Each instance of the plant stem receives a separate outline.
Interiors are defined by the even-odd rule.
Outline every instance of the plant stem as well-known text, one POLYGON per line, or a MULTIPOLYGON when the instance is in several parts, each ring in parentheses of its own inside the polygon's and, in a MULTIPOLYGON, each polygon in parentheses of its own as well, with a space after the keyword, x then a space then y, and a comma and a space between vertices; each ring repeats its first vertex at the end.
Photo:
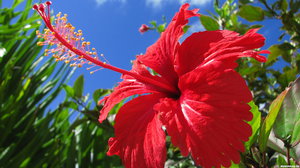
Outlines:
POLYGON ((285 147, 287 148, 286 154, 287 160, 287 164, 290 165, 291 165, 290 160, 290 146, 285 147))

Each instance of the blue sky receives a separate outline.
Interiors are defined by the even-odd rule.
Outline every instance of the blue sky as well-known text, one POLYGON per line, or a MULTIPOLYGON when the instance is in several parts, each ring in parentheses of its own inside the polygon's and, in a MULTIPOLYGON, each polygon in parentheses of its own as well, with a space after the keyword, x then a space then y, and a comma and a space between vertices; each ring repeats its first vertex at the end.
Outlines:
MULTIPOLYGON (((86 40, 91 41, 91 46, 96 48, 99 53, 103 53, 110 64, 124 69, 131 70, 131 65, 130 61, 135 59, 135 56, 146 51, 147 48, 156 41, 159 36, 157 32, 152 31, 141 34, 137 31, 141 24, 148 24, 149 21, 156 20, 160 23, 162 23, 161 19, 164 14, 168 23, 172 18, 176 11, 177 12, 181 4, 185 2, 190 2, 192 8, 200 8, 200 14, 207 14, 207 11, 213 11, 213 0, 191 0, 187 1, 181 0, 52 0, 52 9, 55 14, 59 12, 68 14, 68 19, 70 23, 78 29, 82 30, 86 40)), ((79 75, 84 74, 85 78, 85 92, 92 94, 94 90, 101 88, 113 88, 120 79, 120 74, 105 69, 98 71, 92 75, 84 68, 78 68, 70 82, 71 85, 79 75)), ((273 20, 267 20, 262 24, 267 25, 258 31, 266 36, 267 42, 264 48, 265 50, 271 45, 277 43, 277 38, 280 34, 279 29, 280 23, 273 20)), ((194 18, 190 20, 191 29, 188 34, 199 31, 204 31, 200 23, 198 18, 194 18)), ((3 6, 8 6, 11 2, 5 0, 3 6)))

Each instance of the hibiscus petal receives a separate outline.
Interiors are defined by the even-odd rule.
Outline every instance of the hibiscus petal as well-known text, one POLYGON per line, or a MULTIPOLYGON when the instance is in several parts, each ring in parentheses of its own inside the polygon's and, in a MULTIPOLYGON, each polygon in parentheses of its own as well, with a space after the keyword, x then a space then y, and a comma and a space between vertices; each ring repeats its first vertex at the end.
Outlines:
MULTIPOLYGON (((156 88, 150 85, 140 82, 132 77, 127 75, 124 75, 123 77, 122 75, 123 81, 119 83, 119 84, 110 95, 100 100, 99 104, 104 103, 104 105, 100 112, 99 121, 101 123, 106 119, 108 114, 113 107, 118 103, 124 99, 130 96, 136 95, 137 94, 154 93, 158 92, 156 88)), ((152 76, 146 68, 146 67, 139 62, 135 61, 133 63, 133 67, 131 71, 141 75, 144 76, 154 79, 158 81, 164 82, 163 79, 162 79, 157 76, 152 76)))
POLYGON ((175 55, 180 44, 179 44, 178 40, 183 34, 183 27, 188 23, 188 19, 193 16, 200 16, 196 13, 198 9, 191 10, 187 10, 190 4, 183 4, 179 11, 174 17, 172 21, 166 29, 161 35, 157 42, 148 48, 145 55, 138 56, 138 60, 158 73, 164 78, 172 84, 176 84, 177 80, 177 76, 174 69, 174 61, 175 55))
POLYGON ((156 113, 153 109, 154 105, 160 101, 158 100, 164 96, 160 94, 152 94, 138 97, 130 101, 121 107, 119 112, 116 117, 115 132, 115 137, 109 140, 109 147, 108 155, 118 155, 122 158, 123 163, 127 168, 148 167, 163 168, 166 158, 165 135, 164 131, 162 129, 162 125, 156 113))
POLYGON ((251 29, 245 34, 240 37, 238 33, 231 31, 225 30, 211 31, 207 31, 195 33, 188 37, 182 44, 179 48, 179 53, 176 59, 176 64, 178 65, 176 70, 179 75, 182 75, 196 68, 201 64, 203 65, 217 60, 230 60, 232 66, 230 67, 235 68, 237 64, 232 64, 237 59, 241 57, 252 57, 256 59, 261 62, 265 62, 267 60, 263 57, 258 54, 266 52, 256 52, 252 49, 261 48, 264 44, 265 38, 261 35, 255 32, 259 29, 251 29))
POLYGON ((159 104, 155 106, 156 110, 161 110, 161 120, 171 138, 173 144, 180 148, 182 155, 186 156, 190 153, 196 163, 204 167, 221 167, 219 166, 229 167, 232 161, 236 163, 240 162, 240 156, 239 152, 244 152, 243 142, 247 141, 252 132, 251 127, 244 121, 253 119, 250 109, 247 103, 253 98, 245 82, 241 76, 232 69, 228 69, 222 62, 217 61, 213 63, 190 72, 182 76, 179 80, 179 86, 181 93, 179 100, 175 100, 168 98, 161 100, 159 104))

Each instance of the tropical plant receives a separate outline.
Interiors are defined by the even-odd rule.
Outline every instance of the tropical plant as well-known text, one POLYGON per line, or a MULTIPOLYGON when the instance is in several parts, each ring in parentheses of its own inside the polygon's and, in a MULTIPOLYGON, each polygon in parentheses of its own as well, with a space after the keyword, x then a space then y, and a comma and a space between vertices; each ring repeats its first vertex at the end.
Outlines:
MULTIPOLYGON (((53 58, 45 57, 41 51, 43 47, 37 46, 38 40, 36 37, 36 31, 40 26, 39 16, 36 14, 31 15, 32 5, 32 0, 25 1, 15 0, 10 8, 0 8, 0 14, 0 94, 0 167, 6 168, 29 167, 111 167, 120 165, 119 159, 105 156, 106 142, 109 136, 112 136, 112 126, 104 124, 100 126, 97 121, 97 117, 100 106, 88 109, 86 97, 82 95, 83 91, 83 76, 79 77, 73 87, 64 84, 73 73, 69 67, 65 65, 58 65, 53 58), (63 89, 67 93, 64 101, 57 103, 59 97, 63 97, 63 89), (21 4, 27 2, 23 10, 21 4), (80 115, 80 111, 87 115, 80 115)), ((94 95, 95 101, 106 93, 110 90, 97 90, 94 95)))

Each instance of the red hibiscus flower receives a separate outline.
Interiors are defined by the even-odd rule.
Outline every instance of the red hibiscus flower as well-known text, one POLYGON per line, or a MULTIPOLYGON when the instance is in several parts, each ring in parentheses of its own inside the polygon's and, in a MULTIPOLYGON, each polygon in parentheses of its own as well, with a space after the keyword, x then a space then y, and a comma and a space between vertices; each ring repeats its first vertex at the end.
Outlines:
POLYGON ((251 134, 251 128, 246 122, 253 118, 248 104, 252 99, 251 93, 242 77, 233 69, 237 67, 236 60, 241 57, 252 57, 261 62, 266 62, 265 57, 258 55, 269 51, 256 51, 252 50, 263 46, 265 40, 263 36, 256 33, 256 29, 249 30, 245 35, 241 36, 237 33, 225 30, 215 31, 209 31, 194 33, 181 44, 178 41, 183 34, 183 27, 187 24, 190 17, 199 16, 198 9, 188 10, 189 4, 184 4, 155 44, 149 47, 144 55, 138 56, 134 63, 131 71, 123 70, 112 66, 91 57, 90 52, 79 43, 71 42, 78 39, 71 34, 61 34, 73 30, 72 26, 67 30, 63 30, 67 24, 59 22, 56 26, 51 25, 50 18, 44 11, 45 5, 39 5, 33 6, 41 15, 52 33, 40 34, 45 40, 41 45, 48 44, 58 44, 56 52, 62 51, 69 54, 74 53, 71 58, 64 55, 57 58, 60 60, 75 61, 74 65, 82 65, 82 60, 87 60, 97 65, 122 73, 122 82, 115 88, 113 93, 100 102, 104 104, 99 120, 101 122, 105 120, 112 107, 125 98, 135 95, 140 95, 122 106, 115 119, 115 136, 109 140, 109 148, 108 155, 119 155, 127 168, 148 167, 163 168, 166 157, 166 147, 165 143, 166 133, 170 136, 173 145, 179 148, 183 156, 191 155, 197 165, 205 167, 229 167, 232 160, 235 164, 240 162, 240 152, 244 152, 243 142, 246 142, 251 134), (158 75, 152 75, 148 70, 153 69, 158 75), (75 55, 80 55, 74 60, 75 55))

